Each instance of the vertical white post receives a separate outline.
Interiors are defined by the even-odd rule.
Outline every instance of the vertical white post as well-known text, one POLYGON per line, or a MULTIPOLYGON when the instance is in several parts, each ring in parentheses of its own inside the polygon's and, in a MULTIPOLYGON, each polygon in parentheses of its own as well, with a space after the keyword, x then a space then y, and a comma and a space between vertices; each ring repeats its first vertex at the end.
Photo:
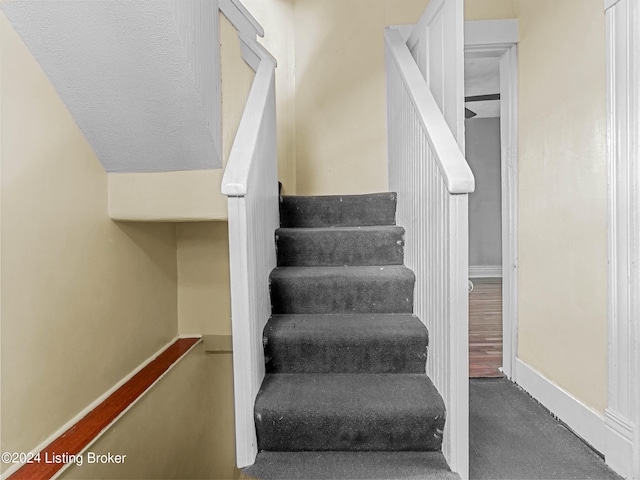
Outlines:
POLYGON ((605 413, 605 460, 612 468, 627 478, 640 479, 640 370, 640 168, 638 160, 640 156, 640 6, 636 0, 606 0, 607 63, 608 143, 609 186, 609 372, 608 407, 605 413))

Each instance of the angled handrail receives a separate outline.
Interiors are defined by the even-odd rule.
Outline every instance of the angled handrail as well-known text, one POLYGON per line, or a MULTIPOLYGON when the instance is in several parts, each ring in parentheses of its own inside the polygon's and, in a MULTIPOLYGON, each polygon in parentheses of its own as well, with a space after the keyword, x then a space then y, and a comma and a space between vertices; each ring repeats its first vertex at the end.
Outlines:
POLYGON ((430 334, 429 357, 426 367, 429 376, 444 399, 447 411, 442 450, 451 468, 465 478, 468 474, 468 196, 474 189, 474 178, 457 143, 403 38, 394 28, 385 32, 387 53, 386 60, 387 80, 389 189, 398 193, 396 221, 405 228, 405 264, 415 272, 414 312, 426 325, 430 334))
POLYGON ((262 122, 266 121, 264 114, 273 84, 273 75, 276 64, 270 54, 260 46, 255 52, 261 53, 262 57, 257 65, 256 72, 247 100, 246 106, 242 116, 223 176, 221 190, 225 196, 243 196, 247 194, 251 170, 256 153, 262 122))
POLYGON ((436 160, 449 192, 453 194, 462 194, 474 192, 475 182, 472 172, 440 110, 407 46, 399 32, 391 28, 387 28, 385 37, 387 45, 392 54, 391 58, 395 63, 418 114, 421 123, 434 151, 438 153, 436 160))
POLYGON ((254 36, 264 37, 264 29, 239 0, 219 0, 219 9, 232 24, 238 32, 250 37, 254 36))

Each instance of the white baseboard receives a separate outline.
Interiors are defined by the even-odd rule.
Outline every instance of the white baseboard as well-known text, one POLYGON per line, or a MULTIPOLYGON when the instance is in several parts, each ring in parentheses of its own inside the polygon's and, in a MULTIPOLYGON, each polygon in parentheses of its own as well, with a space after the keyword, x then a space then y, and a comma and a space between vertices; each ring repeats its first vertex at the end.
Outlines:
POLYGON ((617 473, 626 478, 633 478, 633 449, 634 429, 632 423, 627 419, 610 410, 605 411, 605 455, 606 463, 617 473))
POLYGON ((502 277, 502 267, 499 265, 495 266, 469 266, 469 278, 498 278, 502 277))
POLYGON ((604 455, 605 449, 605 419, 597 412, 586 406, 572 395, 551 381, 520 359, 516 359, 516 373, 515 382, 555 415, 596 450, 604 455))

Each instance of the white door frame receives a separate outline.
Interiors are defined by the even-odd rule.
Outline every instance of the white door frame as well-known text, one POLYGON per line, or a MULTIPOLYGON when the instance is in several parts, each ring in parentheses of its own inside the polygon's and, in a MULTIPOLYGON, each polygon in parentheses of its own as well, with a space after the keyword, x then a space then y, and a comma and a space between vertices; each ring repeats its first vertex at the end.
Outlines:
POLYGON ((608 141, 607 156, 609 176, 609 239, 608 252, 609 268, 608 275, 609 289, 608 305, 609 341, 608 406, 605 412, 605 457, 608 464, 625 478, 640 479, 640 165, 640 6, 637 0, 604 0, 606 18, 608 141))
POLYGON ((518 71, 517 60, 518 20, 465 21, 465 56, 482 57, 498 57, 500 64, 500 108, 502 219, 502 280, 503 302, 502 314, 503 322, 503 372, 508 379, 514 378, 517 352, 517 335, 518 327, 517 304, 517 278, 518 268, 517 245, 518 166, 518 71))

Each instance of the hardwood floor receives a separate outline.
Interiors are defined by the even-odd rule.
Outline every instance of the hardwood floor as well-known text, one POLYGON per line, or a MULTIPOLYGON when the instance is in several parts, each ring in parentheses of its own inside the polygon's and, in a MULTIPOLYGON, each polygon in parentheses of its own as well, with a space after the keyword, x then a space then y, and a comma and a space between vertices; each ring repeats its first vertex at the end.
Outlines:
POLYGON ((501 377, 502 373, 498 369, 502 364, 502 293, 501 278, 473 278, 474 289, 469 295, 469 377, 501 377))

